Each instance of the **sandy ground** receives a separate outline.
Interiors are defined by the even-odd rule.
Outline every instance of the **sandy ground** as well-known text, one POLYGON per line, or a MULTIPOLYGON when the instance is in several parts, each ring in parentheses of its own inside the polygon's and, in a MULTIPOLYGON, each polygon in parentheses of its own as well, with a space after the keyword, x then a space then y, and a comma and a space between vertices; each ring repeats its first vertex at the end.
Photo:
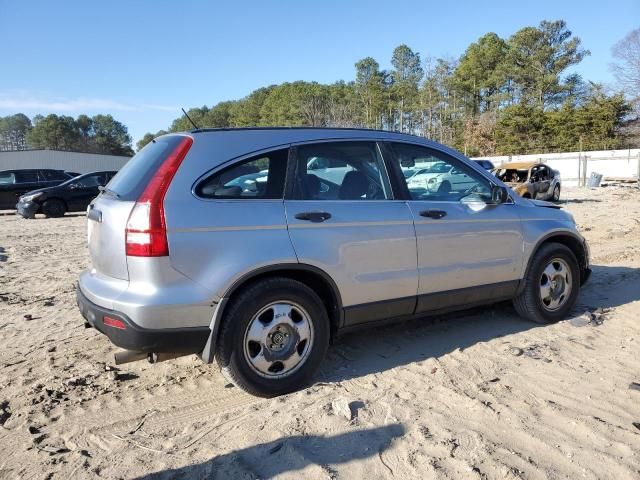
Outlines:
POLYGON ((629 387, 640 378, 640 190, 612 187, 592 191, 574 189, 564 193, 566 208, 573 213, 591 243, 594 274, 581 294, 573 318, 547 327, 520 320, 508 304, 344 336, 331 348, 314 385, 302 391, 271 400, 253 398, 228 385, 216 368, 189 357, 152 366, 140 361, 115 371, 110 366, 114 349, 104 337, 85 327, 74 303, 74 283, 87 262, 85 222, 84 216, 30 220, 0 215, 0 474, 0 478, 238 478, 375 479, 379 478, 506 479, 585 478, 640 479, 640 423, 640 392, 629 387))

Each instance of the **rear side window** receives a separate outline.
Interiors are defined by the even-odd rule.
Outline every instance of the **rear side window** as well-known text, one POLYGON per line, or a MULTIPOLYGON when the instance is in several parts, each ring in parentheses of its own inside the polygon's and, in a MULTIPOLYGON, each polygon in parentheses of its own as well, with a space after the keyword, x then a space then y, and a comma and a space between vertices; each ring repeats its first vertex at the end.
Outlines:
POLYGON ((217 199, 279 199, 283 198, 284 185, 288 153, 288 149, 282 149, 258 155, 242 161, 215 173, 201 182, 196 188, 195 193, 202 198, 217 199))
POLYGON ((149 143, 125 164, 123 168, 115 175, 108 185, 108 189, 117 194, 120 199, 128 201, 133 201, 138 199, 155 172, 176 147, 182 141, 183 137, 178 135, 170 135, 172 136, 161 137, 149 143))
POLYGON ((41 170, 40 173, 44 180, 49 181, 65 181, 69 179, 69 178, 65 173, 61 171, 51 170, 41 170))
POLYGON ((300 146, 297 150, 297 173, 295 186, 296 198, 307 200, 377 200, 392 199, 391 192, 382 158, 375 142, 348 141, 346 142, 325 142, 300 146))
POLYGON ((18 171, 20 172, 16 172, 16 183, 34 183, 38 182, 38 176, 37 171, 18 171))

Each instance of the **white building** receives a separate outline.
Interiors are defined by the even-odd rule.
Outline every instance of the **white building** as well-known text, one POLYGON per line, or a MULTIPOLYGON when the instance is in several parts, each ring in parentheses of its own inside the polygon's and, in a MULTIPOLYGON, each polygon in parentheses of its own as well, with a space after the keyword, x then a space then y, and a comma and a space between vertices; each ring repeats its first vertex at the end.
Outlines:
POLYGON ((76 172, 81 174, 96 171, 117 171, 131 158, 126 156, 119 156, 103 154, 83 153, 41 149, 43 150, 5 151, 0 151, 0 170, 42 168, 48 168, 76 172))

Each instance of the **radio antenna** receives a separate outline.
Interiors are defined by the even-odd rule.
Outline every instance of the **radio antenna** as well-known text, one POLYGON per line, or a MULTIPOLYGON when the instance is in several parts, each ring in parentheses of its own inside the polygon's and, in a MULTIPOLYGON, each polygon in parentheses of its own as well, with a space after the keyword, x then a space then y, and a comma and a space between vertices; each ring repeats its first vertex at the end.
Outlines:
POLYGON ((181 108, 182 111, 186 117, 193 126, 195 129, 199 129, 199 128, 193 120, 192 120, 184 109, 185 108, 181 108))

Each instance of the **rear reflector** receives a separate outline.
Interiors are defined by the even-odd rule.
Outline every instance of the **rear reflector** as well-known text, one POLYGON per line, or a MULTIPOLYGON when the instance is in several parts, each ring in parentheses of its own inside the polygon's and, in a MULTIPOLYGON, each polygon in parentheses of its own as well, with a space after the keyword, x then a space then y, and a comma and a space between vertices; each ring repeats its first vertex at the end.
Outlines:
POLYGON ((149 182, 133 208, 128 220, 126 230, 126 254, 130 256, 151 257, 165 256, 169 255, 164 210, 164 198, 171 182, 181 163, 192 145, 193 141, 191 137, 185 137, 162 163, 149 182))
POLYGON ((123 330, 127 329, 126 328, 126 324, 121 320, 105 316, 104 315, 103 320, 104 325, 115 328, 123 330))

